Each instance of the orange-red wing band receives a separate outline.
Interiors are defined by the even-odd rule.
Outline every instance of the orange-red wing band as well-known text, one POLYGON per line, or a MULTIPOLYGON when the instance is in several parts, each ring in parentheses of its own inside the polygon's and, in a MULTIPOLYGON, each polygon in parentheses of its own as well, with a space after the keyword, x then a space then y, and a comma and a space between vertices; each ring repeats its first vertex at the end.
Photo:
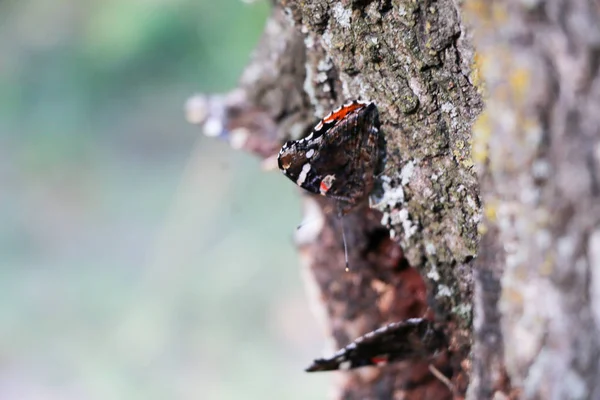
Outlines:
POLYGON ((344 118, 350 113, 358 109, 365 107, 365 104, 357 103, 356 102, 346 106, 342 107, 339 111, 333 113, 329 116, 323 119, 323 123, 329 123, 329 122, 342 120, 344 118))

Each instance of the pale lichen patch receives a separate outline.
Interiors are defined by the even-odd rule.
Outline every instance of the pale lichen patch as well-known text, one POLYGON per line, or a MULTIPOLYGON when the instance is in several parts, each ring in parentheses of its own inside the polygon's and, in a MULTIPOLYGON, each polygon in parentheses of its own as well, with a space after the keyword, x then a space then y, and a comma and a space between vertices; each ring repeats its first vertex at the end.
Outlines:
POLYGON ((352 13, 350 9, 345 9, 341 2, 334 5, 332 9, 334 18, 342 27, 347 28, 351 28, 351 17, 352 13))
POLYGON ((447 285, 443 285, 439 284, 438 287, 437 296, 448 297, 452 296, 452 290, 447 285))
POLYGON ((427 277, 433 281, 439 281, 440 277, 439 273, 435 264, 432 264, 430 269, 427 273, 427 277))
POLYGON ((400 174, 401 178, 401 183, 404 187, 409 182, 414 172, 415 166, 415 165, 414 161, 410 161, 403 167, 400 174))

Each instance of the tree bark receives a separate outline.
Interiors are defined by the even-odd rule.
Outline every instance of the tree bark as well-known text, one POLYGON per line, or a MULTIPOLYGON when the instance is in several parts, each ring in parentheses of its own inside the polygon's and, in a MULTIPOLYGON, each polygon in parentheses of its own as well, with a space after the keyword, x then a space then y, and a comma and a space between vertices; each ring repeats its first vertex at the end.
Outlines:
POLYGON ((340 220, 334 215, 335 205, 324 198, 303 193, 306 224, 296 235, 309 292, 324 328, 338 348, 388 322, 423 316, 436 321, 445 331, 450 346, 434 356, 379 368, 364 368, 345 373, 337 383, 337 397, 347 399, 438 399, 464 396, 469 379, 468 398, 600 398, 598 372, 600 305, 599 148, 600 106, 600 5, 592 0, 478 1, 440 0, 282 0, 275 3, 262 40, 237 89, 227 95, 194 97, 188 105, 188 119, 203 125, 206 133, 227 138, 233 146, 261 155, 266 168, 272 167, 282 141, 304 136, 321 116, 345 101, 356 98, 376 101, 387 142, 387 163, 376 208, 364 206, 345 217, 351 272, 345 273, 340 220), (432 364, 451 380, 451 388, 429 372, 432 364), (486 110, 472 126, 484 106, 478 91, 486 92, 486 110), (474 57, 473 38, 479 52, 474 57))
POLYGON ((474 130, 474 157, 481 167, 481 183, 487 229, 480 252, 492 252, 479 259, 486 262, 485 270, 477 275, 478 286, 485 287, 492 281, 498 296, 476 296, 480 317, 475 325, 477 341, 474 359, 481 366, 473 376, 471 398, 482 398, 491 385, 489 365, 497 365, 503 351, 507 371, 513 385, 521 389, 522 397, 530 399, 600 399, 599 361, 600 271, 599 196, 600 126, 600 4, 596 1, 574 0, 552 0, 524 2, 507 1, 471 1, 467 3, 468 17, 474 29, 482 73, 487 85, 487 111, 480 118, 474 130), (492 321, 495 328, 491 330, 487 321, 492 321))
POLYGON ((265 159, 263 166, 271 168, 282 141, 301 137, 330 110, 350 99, 372 100, 377 104, 387 144, 387 163, 381 181, 383 193, 375 209, 364 206, 344 218, 351 270, 345 273, 340 219, 330 211, 335 208, 329 200, 303 193, 306 218, 312 222, 296 233, 309 292, 324 328, 338 348, 384 324, 414 317, 425 317, 437 321, 447 334, 449 346, 431 357, 399 363, 382 368, 362 368, 345 374, 337 383, 339 399, 445 399, 465 392, 469 368, 470 334, 473 286, 472 265, 477 250, 480 210, 478 186, 471 159, 471 125, 483 106, 471 75, 472 48, 460 20, 460 11, 455 1, 370 1, 282 0, 275 3, 262 40, 237 90, 224 96, 197 96, 188 103, 188 120, 202 124, 206 133, 227 138, 233 146, 254 152, 265 159), (429 372, 432 364, 453 382, 449 385, 429 372))

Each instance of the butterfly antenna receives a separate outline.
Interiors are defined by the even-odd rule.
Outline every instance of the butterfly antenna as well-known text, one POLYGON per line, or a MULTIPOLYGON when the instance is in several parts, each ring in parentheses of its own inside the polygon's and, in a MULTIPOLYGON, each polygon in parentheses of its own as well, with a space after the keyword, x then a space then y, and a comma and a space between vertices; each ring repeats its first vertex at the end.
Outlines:
POLYGON ((345 271, 348 272, 349 270, 349 260, 348 255, 347 242, 345 232, 344 216, 340 215, 342 231, 342 236, 344 249, 345 263, 345 271))

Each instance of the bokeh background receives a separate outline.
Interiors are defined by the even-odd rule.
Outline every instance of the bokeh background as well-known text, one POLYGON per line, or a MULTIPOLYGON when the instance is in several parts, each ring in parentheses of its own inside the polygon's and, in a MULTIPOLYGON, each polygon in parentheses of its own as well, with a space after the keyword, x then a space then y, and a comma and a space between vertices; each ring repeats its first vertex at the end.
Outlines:
POLYGON ((313 399, 326 398, 330 376, 302 372, 314 356, 322 354, 323 338, 305 300, 291 237, 300 217, 296 188, 278 174, 260 172, 258 160, 229 148, 227 144, 203 137, 198 129, 185 123, 183 108, 186 98, 195 92, 223 92, 233 88, 259 37, 270 8, 266 0, 248 4, 238 0, 16 0, 0 2, 0 399, 313 399))

